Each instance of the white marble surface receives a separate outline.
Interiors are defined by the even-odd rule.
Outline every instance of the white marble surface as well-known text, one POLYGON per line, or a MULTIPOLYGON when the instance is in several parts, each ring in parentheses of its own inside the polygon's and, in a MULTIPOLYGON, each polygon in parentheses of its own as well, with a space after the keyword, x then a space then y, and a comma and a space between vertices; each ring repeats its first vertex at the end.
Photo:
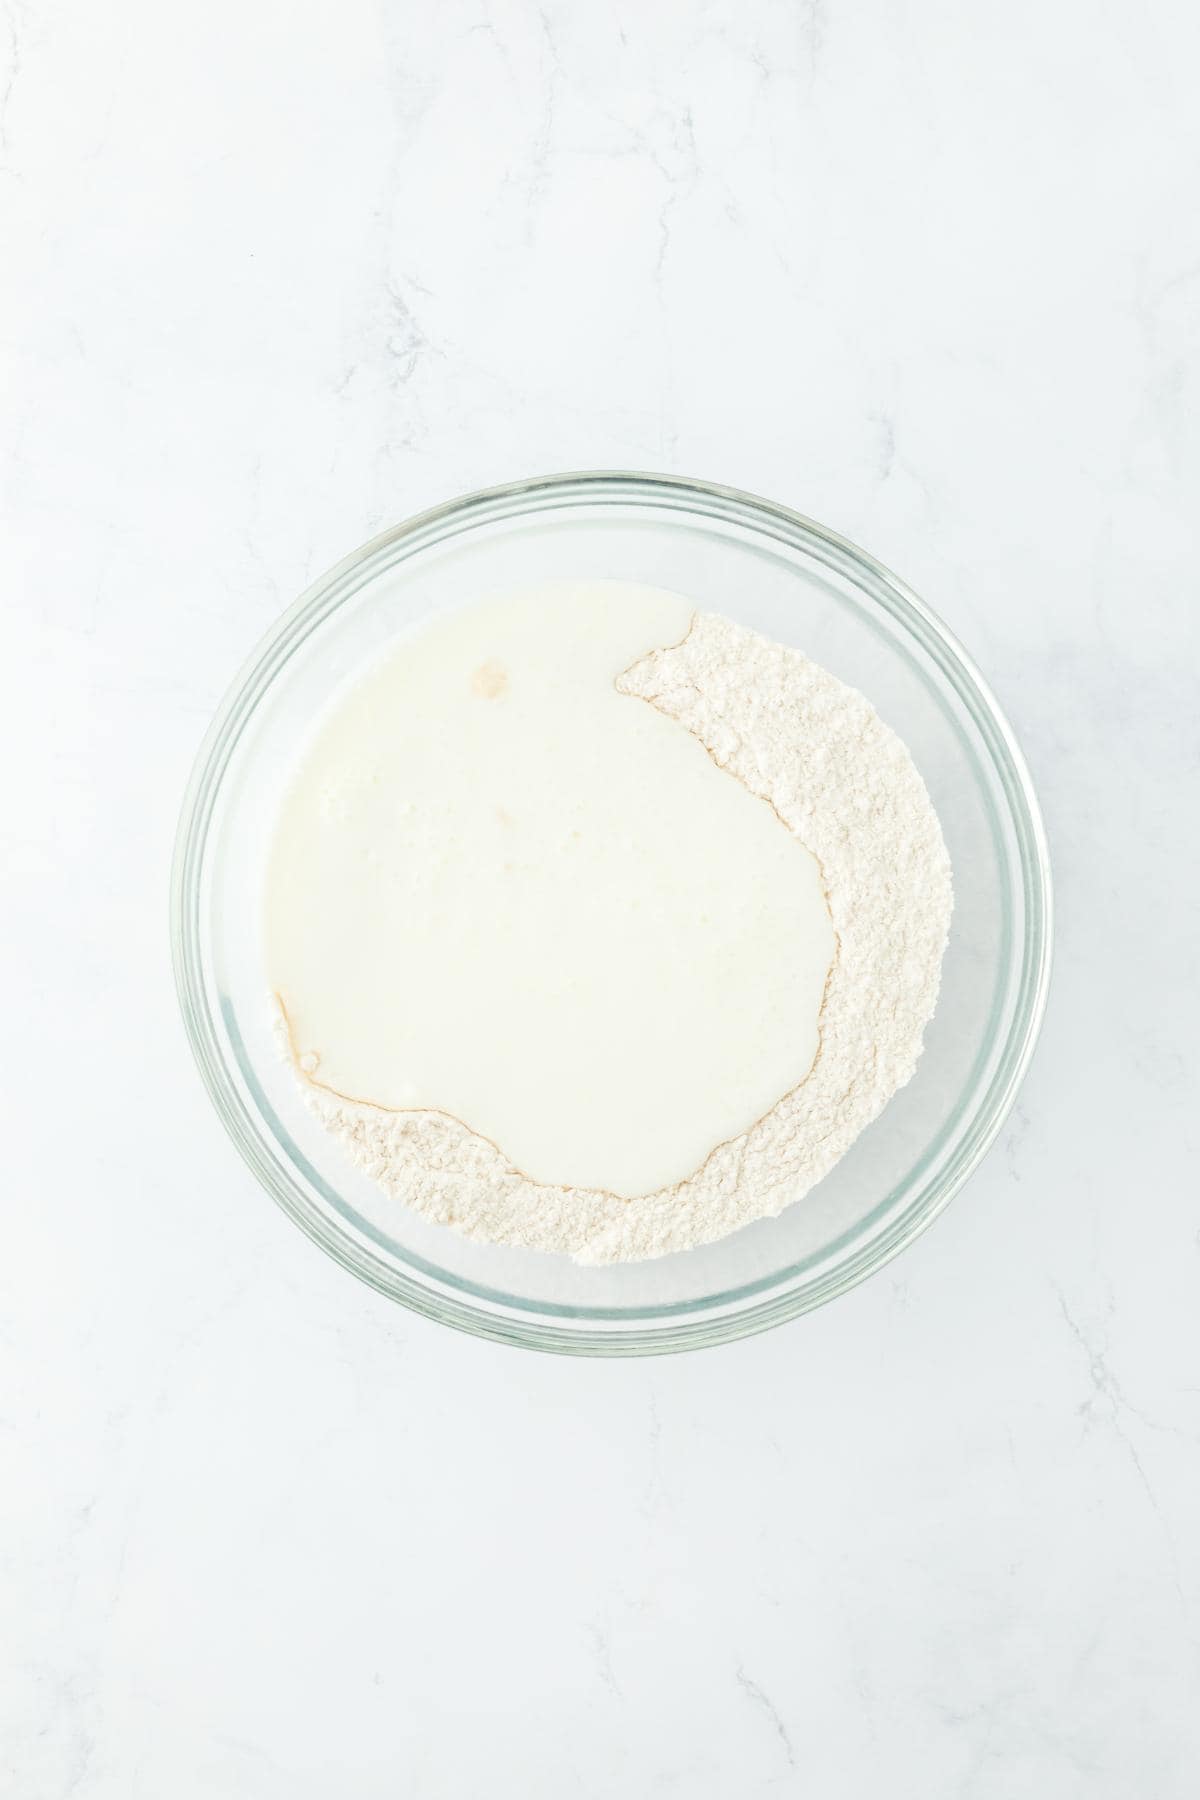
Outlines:
POLYGON ((3 683, 6 1170, 0 1316, 0 1790, 18 1800, 258 1800, 830 1796, 855 1800, 1190 1800, 1200 1783, 1200 1219, 1196 1175, 1196 504, 1200 483, 1200 238, 1195 6, 929 0, 348 1, 336 8, 265 0, 7 0, 0 37, 3 683), (208 714, 249 645, 309 577, 381 526, 447 494, 527 472, 602 465, 680 470, 758 489, 830 522, 904 572, 975 650, 1016 722, 1040 784, 1055 853, 1061 918, 1056 984, 1041 1052, 1003 1142, 933 1232, 882 1275, 821 1314, 735 1348, 649 1364, 597 1365, 501 1351, 412 1318, 339 1272, 268 1203, 225 1140, 189 1063, 170 985, 165 922, 167 859, 181 788, 208 714))

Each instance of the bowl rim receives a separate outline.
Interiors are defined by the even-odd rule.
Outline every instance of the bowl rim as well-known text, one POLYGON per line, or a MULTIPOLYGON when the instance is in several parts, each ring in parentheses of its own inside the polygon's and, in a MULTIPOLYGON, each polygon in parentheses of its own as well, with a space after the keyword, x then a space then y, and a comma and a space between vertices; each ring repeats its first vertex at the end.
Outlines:
POLYGON ((271 1196, 302 1230, 347 1270, 416 1313, 492 1341, 566 1354, 635 1355, 696 1349, 753 1334, 823 1305, 876 1272, 927 1229, 982 1161, 1008 1116, 1033 1054, 1045 1013, 1052 960, 1053 897, 1048 844, 1032 779, 1011 727, 973 659, 932 609, 890 569, 848 539, 795 510, 736 488, 688 477, 619 470, 597 470, 535 476, 474 491, 424 510, 378 534, 317 578, 269 627, 231 681, 199 746, 182 803, 172 863, 170 895, 171 950, 177 994, 189 1043, 214 1107, 243 1159, 271 1196), (493 1308, 404 1275, 339 1224, 265 1152, 261 1133, 226 1065, 202 973, 201 873, 212 819, 228 763, 262 696, 308 634, 355 592, 381 554, 406 544, 408 555, 481 524, 588 502, 658 505, 746 526, 812 552, 844 573, 909 631, 938 665, 979 730, 1005 798, 1018 847, 1026 925, 1010 1027, 994 1073, 977 1104, 970 1129, 946 1165, 887 1226, 813 1282, 795 1284, 796 1271, 783 1271, 764 1285, 794 1282, 754 1304, 729 1306, 739 1295, 710 1295, 659 1313, 642 1307, 633 1323, 597 1324, 605 1309, 521 1310, 521 1301, 496 1294, 493 1308))

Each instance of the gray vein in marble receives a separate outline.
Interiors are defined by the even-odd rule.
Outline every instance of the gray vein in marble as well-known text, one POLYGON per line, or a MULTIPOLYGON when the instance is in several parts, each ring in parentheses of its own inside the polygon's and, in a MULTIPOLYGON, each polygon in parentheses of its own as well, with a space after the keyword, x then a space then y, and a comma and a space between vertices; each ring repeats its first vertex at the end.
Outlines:
POLYGON ((608 1626, 593 1621, 585 1624, 584 1629, 592 1648, 594 1662, 601 1682, 617 1699, 624 1699, 623 1691, 613 1669, 610 1637, 608 1626))
POLYGON ((1086 1335, 1071 1313, 1061 1287, 1055 1290, 1062 1316, 1072 1336, 1087 1359, 1089 1379, 1094 1392, 1080 1407, 1086 1429, 1095 1419, 1107 1423, 1126 1451, 1165 1539, 1171 1565, 1173 1585, 1181 1605, 1186 1607, 1177 1547, 1172 1529, 1147 1474, 1139 1451, 1123 1420, 1123 1414, 1128 1414, 1150 1429, 1165 1429, 1178 1436, 1172 1427, 1159 1427, 1128 1400, 1117 1377, 1108 1364, 1106 1350, 1086 1335))
POLYGON ((397 280, 388 278, 384 285, 392 316, 392 328, 386 339, 385 348, 392 362, 394 378, 405 383, 415 374, 423 356, 441 354, 419 321, 397 280))
POLYGON ((641 1505, 642 1514, 649 1519, 660 1509, 666 1499, 662 1473, 661 1446, 662 1428, 657 1393, 651 1381, 648 1386, 649 1429, 647 1446, 648 1450, 649 1469, 641 1505))
POLYGON ((894 469, 896 457, 896 440, 894 424, 888 414, 877 415, 876 422, 879 428, 881 440, 878 462, 878 473, 880 484, 885 483, 890 477, 894 469))
POLYGON ((899 452, 897 428, 893 413, 888 410, 878 410, 869 415, 871 423, 878 433, 878 446, 874 456, 876 484, 881 488, 898 475, 904 475, 922 497, 931 516, 939 510, 937 501, 924 476, 899 452))
POLYGON ((801 40, 806 50, 811 74, 816 74, 827 36, 828 24, 825 0, 802 0, 797 15, 797 26, 801 40))
POLYGON ((794 1768, 796 1764, 794 1747, 784 1722, 776 1706, 764 1689, 746 1673, 743 1665, 739 1664, 736 1673, 737 1682, 754 1705, 764 1712, 774 1729, 783 1747, 789 1766, 794 1768))
POLYGON ((555 32, 546 7, 537 6, 536 14, 547 56, 542 109, 538 129, 531 148, 531 168, 526 193, 524 244, 532 245, 537 211, 549 188, 554 134, 559 98, 559 89, 563 79, 563 67, 555 32))
POLYGON ((7 57, 7 71, 0 89, 0 160, 0 164, 8 173, 16 175, 17 171, 7 164, 10 145, 8 130, 8 118, 12 97, 22 70, 23 58, 24 8, 15 0, 8 0, 4 15, 8 40, 7 57))
MULTIPOLYGON (((1127 1412, 1147 1429, 1175 1437, 1193 1444, 1200 1442, 1196 1435, 1150 1415, 1128 1398, 1107 1363, 1107 1351, 1098 1349, 1081 1329, 1070 1312, 1061 1289, 1056 1286, 1055 1290, 1062 1314, 1080 1346, 1089 1357, 1089 1371, 1097 1394, 1108 1400, 1112 1409, 1127 1412)), ((1112 1315, 1113 1305, 1111 1295, 1106 1308, 1108 1316, 1112 1315)), ((1091 1407, 1092 1402, 1084 1402, 1085 1408, 1091 1407)))
POLYGON ((479 20, 468 28, 468 35, 480 35, 486 37, 492 44, 506 71, 510 83, 515 90, 519 85, 516 69, 508 43, 500 33, 491 14, 487 0, 484 0, 479 20))
POLYGON ((679 205, 694 189, 700 173, 693 115, 690 109, 685 109, 676 123, 673 135, 673 147, 680 152, 681 172, 672 174, 659 154, 648 146, 646 153, 667 182, 667 191, 658 213, 659 241, 653 279, 661 300, 661 283, 671 239, 673 217, 679 205))
POLYGON ((1005 1129, 1003 1139, 1003 1152, 1010 1176, 1016 1182, 1020 1184, 1022 1177, 1019 1166, 1022 1149, 1030 1133, 1031 1123, 1028 1113, 1021 1102, 1017 1100, 1005 1129))

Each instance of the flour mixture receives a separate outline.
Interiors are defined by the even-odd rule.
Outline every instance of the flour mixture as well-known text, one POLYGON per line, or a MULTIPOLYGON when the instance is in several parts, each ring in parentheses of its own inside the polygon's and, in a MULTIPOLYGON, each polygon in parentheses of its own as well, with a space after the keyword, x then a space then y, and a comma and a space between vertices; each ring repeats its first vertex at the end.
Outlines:
POLYGON ((549 586, 492 601, 414 632, 340 696, 319 726, 285 798, 267 866, 264 948, 281 1040, 310 1106, 360 1168, 410 1206, 473 1237, 597 1261, 639 1260, 711 1241, 803 1197, 913 1072, 935 998, 952 905, 948 859, 927 793, 904 747, 861 696, 798 654, 659 590, 598 582, 549 586))

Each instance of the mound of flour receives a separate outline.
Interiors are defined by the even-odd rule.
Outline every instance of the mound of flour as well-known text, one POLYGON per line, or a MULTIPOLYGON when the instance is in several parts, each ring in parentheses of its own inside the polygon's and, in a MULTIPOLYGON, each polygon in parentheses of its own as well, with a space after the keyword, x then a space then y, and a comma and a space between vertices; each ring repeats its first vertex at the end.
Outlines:
POLYGON ((716 1146, 693 1174, 668 1188, 636 1198, 538 1183, 511 1165, 500 1148, 450 1115, 432 1110, 391 1111, 343 1098, 320 1086, 294 1057, 285 1017, 279 1017, 281 1042, 293 1061, 307 1104, 360 1168, 393 1197, 473 1239, 568 1255, 585 1264, 642 1260, 712 1242, 801 1198, 826 1174, 914 1071, 936 998, 953 902, 949 861, 935 812, 907 750, 863 697, 799 654, 716 615, 697 614, 682 643, 644 655, 617 679, 617 691, 644 700, 694 734, 721 768, 766 802, 818 862, 836 942, 820 1015, 818 1052, 808 1075, 740 1136, 716 1146))

